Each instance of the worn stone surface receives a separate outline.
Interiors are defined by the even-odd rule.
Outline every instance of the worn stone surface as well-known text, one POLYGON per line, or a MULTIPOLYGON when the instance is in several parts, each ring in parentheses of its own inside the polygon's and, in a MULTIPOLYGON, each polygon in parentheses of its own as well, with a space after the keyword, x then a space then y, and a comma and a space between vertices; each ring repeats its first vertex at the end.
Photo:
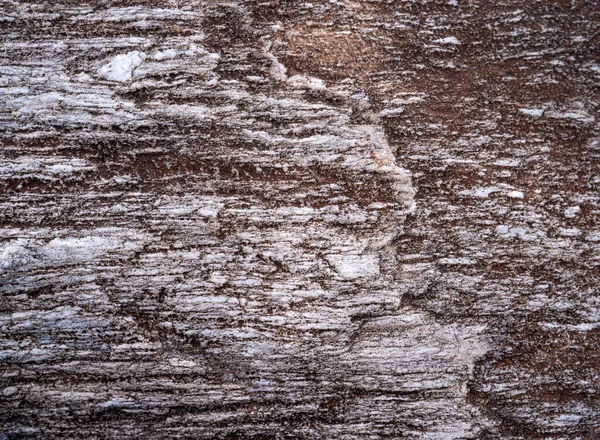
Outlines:
POLYGON ((599 161, 600 7, 594 1, 265 1, 236 2, 113 0, 45 2, 0 1, 2 48, 0 61, 0 438, 38 438, 565 439, 593 439, 600 435, 599 161))

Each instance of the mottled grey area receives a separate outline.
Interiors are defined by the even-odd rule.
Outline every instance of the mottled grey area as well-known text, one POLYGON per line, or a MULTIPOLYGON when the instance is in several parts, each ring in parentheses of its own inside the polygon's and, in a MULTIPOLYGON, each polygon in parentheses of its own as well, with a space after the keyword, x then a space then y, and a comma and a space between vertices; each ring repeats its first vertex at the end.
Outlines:
POLYGON ((0 438, 283 439, 594 439, 600 435, 600 285, 599 161, 600 7, 595 1, 264 1, 227 2, 190 0, 0 1, 0 438))

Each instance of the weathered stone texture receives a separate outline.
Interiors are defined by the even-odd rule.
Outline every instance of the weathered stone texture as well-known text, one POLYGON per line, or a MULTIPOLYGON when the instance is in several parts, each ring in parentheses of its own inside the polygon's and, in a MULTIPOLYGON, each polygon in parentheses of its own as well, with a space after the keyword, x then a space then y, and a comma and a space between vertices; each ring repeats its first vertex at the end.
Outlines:
POLYGON ((0 437, 12 438, 501 439, 592 439, 600 435, 599 162, 600 7, 593 1, 522 2, 412 1, 256 1, 234 2, 122 0, 16 2, 0 1, 0 137, 0 437))

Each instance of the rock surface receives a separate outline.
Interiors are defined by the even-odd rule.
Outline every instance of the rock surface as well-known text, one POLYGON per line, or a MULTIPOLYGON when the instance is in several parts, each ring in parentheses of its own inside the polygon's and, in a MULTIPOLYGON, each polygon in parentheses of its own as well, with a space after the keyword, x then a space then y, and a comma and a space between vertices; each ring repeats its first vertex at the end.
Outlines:
POLYGON ((593 439, 600 435, 600 286, 599 162, 600 8, 594 1, 277 1, 211 2, 191 0, 2 1, 0 7, 2 50, 0 60, 0 438, 447 439, 593 439))

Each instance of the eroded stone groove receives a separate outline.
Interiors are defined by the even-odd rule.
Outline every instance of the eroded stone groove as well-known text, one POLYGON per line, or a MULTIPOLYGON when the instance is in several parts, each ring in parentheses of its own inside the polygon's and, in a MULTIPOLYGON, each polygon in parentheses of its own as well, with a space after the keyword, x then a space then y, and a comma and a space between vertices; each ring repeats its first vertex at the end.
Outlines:
POLYGON ((0 430, 7 438, 473 438, 489 423, 467 399, 467 386, 475 361, 489 350, 483 323, 445 323, 402 302, 412 277, 398 271, 397 240, 415 200, 410 173, 397 164, 380 120, 363 89, 352 81, 328 81, 288 71, 272 51, 272 28, 252 19, 252 4, 203 2, 60 2, 2 2, 2 96, 1 207, 0 430))

